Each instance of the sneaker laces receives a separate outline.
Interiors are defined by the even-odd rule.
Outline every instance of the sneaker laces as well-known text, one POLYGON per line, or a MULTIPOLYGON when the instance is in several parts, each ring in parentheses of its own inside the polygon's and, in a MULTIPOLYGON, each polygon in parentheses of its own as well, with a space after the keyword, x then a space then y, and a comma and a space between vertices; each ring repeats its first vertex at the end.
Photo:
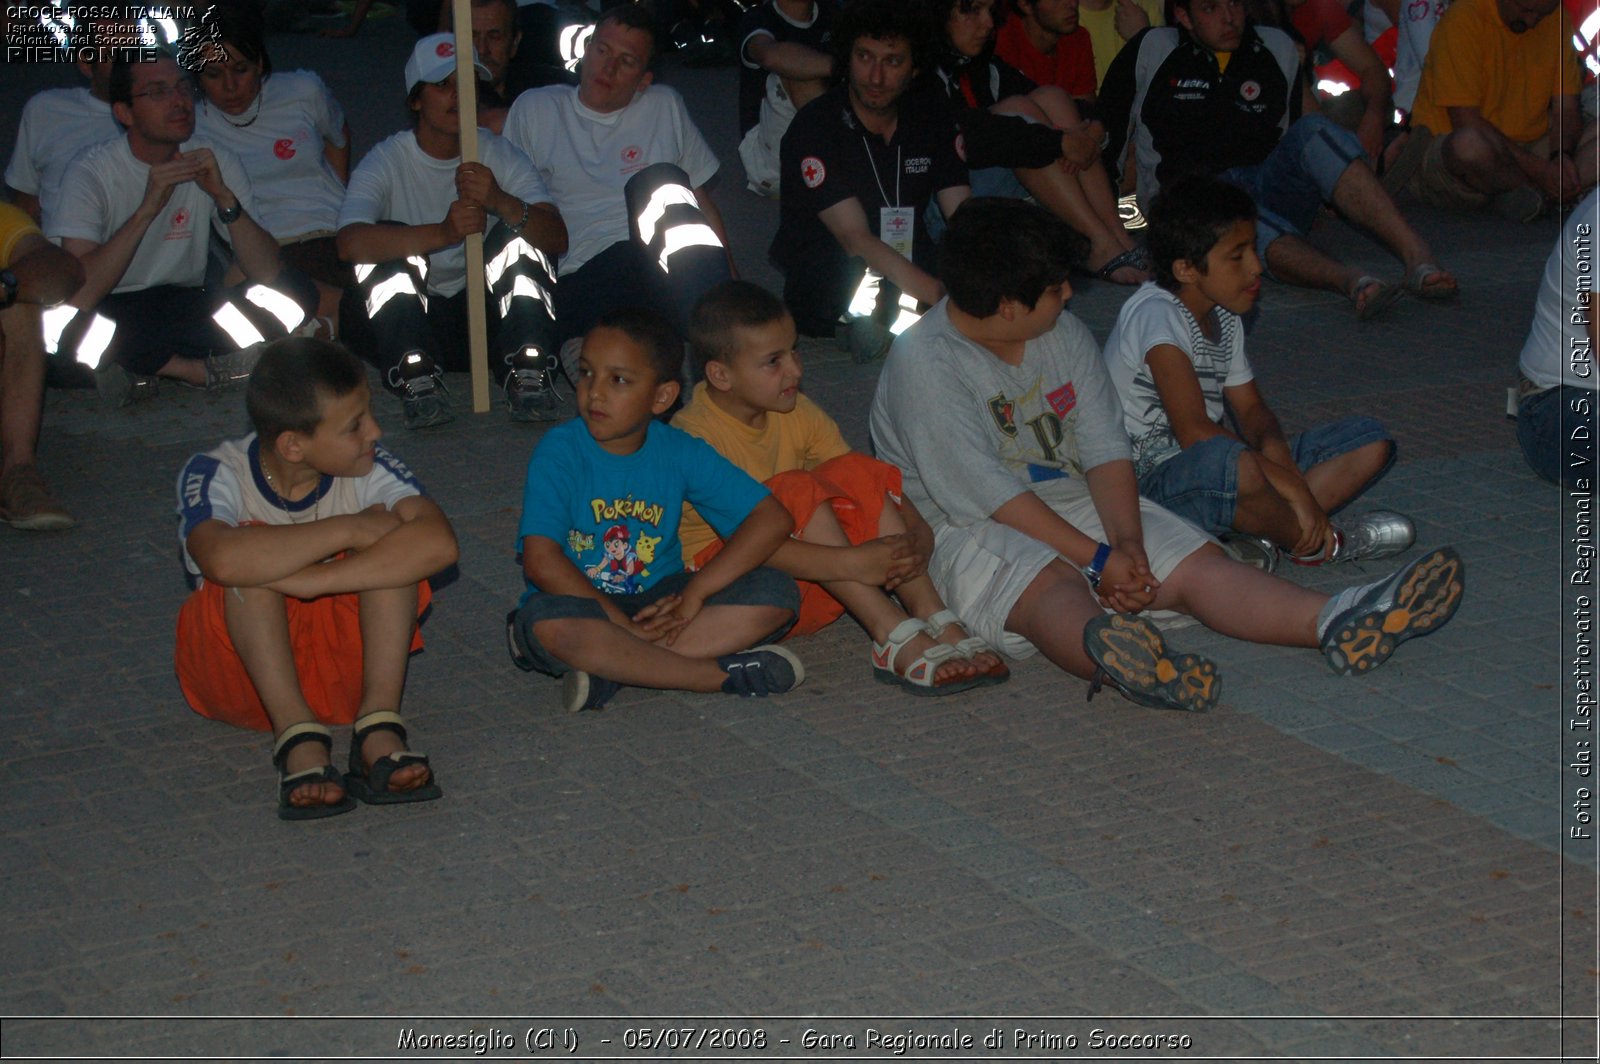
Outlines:
POLYGON ((438 391, 446 391, 442 376, 431 359, 421 352, 407 352, 400 363, 389 368, 386 374, 386 380, 390 387, 401 393, 408 399, 419 399, 438 391))

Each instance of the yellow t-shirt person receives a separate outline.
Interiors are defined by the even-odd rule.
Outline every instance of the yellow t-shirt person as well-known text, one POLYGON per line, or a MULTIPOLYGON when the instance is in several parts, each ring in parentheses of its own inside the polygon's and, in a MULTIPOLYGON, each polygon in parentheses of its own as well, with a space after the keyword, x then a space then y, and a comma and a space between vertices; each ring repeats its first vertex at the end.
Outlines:
MULTIPOLYGON (((765 427, 756 430, 723 411, 706 397, 707 384, 703 381, 695 386, 690 402, 672 418, 673 426, 701 439, 750 476, 763 483, 779 473, 799 469, 811 469, 851 450, 833 419, 803 394, 798 395, 795 409, 789 413, 767 412, 765 427)), ((719 536, 692 507, 685 503, 679 533, 686 565, 719 536)))
POLYGON ((1581 72, 1577 55, 1571 44, 1573 29, 1564 7, 1560 7, 1523 34, 1513 33, 1502 20, 1494 0, 1456 0, 1442 17, 1432 33, 1411 120, 1440 136, 1452 131, 1447 107, 1474 107, 1509 140, 1523 144, 1539 141, 1549 130, 1552 97, 1577 95, 1581 87, 1581 72))

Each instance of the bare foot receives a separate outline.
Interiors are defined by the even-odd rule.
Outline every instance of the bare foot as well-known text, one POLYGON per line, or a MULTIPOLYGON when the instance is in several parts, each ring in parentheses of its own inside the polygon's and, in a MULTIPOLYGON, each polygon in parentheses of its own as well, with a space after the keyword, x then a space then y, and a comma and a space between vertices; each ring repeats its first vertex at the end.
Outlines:
MULTIPOLYGON (((987 649, 973 655, 969 659, 975 667, 977 674, 993 676, 1009 675, 1009 668, 997 651, 987 649)), ((954 647, 965 639, 970 638, 970 634, 959 622, 947 625, 939 634, 938 641, 954 647)))
MULTIPOLYGON (((327 780, 310 780, 292 789, 288 797, 289 804, 296 807, 313 807, 319 805, 336 805, 345 799, 345 788, 338 783, 327 780)), ((308 769, 312 769, 331 764, 327 750, 320 742, 301 742, 289 750, 284 759, 283 774, 287 777, 308 769)))
MULTIPOLYGON (((361 748, 363 760, 370 772, 371 766, 386 756, 397 754, 408 749, 399 735, 389 729, 379 727, 368 732, 362 742, 361 748)), ((389 777, 388 789, 397 792, 404 792, 414 790, 427 784, 431 778, 431 771, 428 766, 418 763, 410 763, 399 768, 389 777)))
MULTIPOLYGON (((969 659, 952 656, 936 666, 934 676, 935 686, 969 679, 978 674, 978 669, 969 659)), ((940 642, 924 633, 910 640, 893 662, 896 673, 904 676, 905 670, 921 656, 940 642)))

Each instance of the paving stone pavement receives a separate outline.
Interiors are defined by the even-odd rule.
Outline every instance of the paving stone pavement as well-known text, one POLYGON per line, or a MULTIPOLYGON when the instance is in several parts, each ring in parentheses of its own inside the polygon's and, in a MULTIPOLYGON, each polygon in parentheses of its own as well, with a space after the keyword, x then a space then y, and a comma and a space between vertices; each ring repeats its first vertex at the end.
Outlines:
MULTIPOLYGON (((1595 1057, 1596 913, 1594 843, 1562 849, 1574 788, 1562 771, 1564 631, 1559 548, 1581 531, 1558 494, 1524 469, 1503 406, 1555 221, 1516 226, 1413 210, 1466 294, 1456 306, 1403 300, 1380 321, 1359 325, 1339 298, 1270 285, 1249 344, 1264 390, 1290 428, 1357 411, 1384 417, 1400 438, 1401 461, 1368 501, 1414 515, 1422 547, 1453 541, 1469 567, 1469 593, 1454 623, 1363 679, 1334 678, 1311 653, 1245 645, 1194 626, 1173 639, 1215 657, 1228 677, 1222 707, 1201 717, 1137 709, 1031 659, 1007 686, 942 700, 913 699, 869 682, 866 640, 847 621, 797 644, 810 678, 794 695, 765 702, 630 690, 602 714, 562 715, 555 686, 506 662, 500 620, 520 589, 512 551, 524 464, 540 430, 490 414, 417 435, 400 428, 396 403, 379 401, 390 445, 418 471, 456 524, 462 559, 441 587, 407 691, 416 742, 435 758, 446 800, 300 826, 276 821, 267 740, 199 719, 185 708, 170 669, 173 620, 184 593, 173 530, 173 479, 187 455, 244 428, 240 395, 174 391, 133 410, 105 411, 86 393, 51 393, 41 454, 48 478, 82 525, 66 535, 0 532, 5 629, 0 636, 0 757, 4 778, 0 1010, 7 1054, 381 1056, 395 1051, 399 1020, 271 1022, 271 1017, 483 1017, 519 1034, 541 1018, 586 1017, 584 1055, 635 1017, 765 1017, 778 1055, 801 1051, 800 1032, 929 1031, 999 1027, 1081 1039, 1077 1047, 1015 1039, 1020 1056, 1084 1054, 1094 1017, 1109 1030, 1191 1032, 1189 1055, 1252 1059, 1595 1057)), ((352 43, 273 37, 278 68, 316 65, 350 108, 359 152, 399 125, 405 26, 389 18, 352 43)), ((776 208, 741 190, 729 100, 732 72, 671 69, 728 167, 718 191, 746 275, 775 285, 764 255, 776 208)), ((876 368, 808 342, 807 388, 861 447, 876 368)), ((73 83, 70 69, 10 68, 0 95, 0 136, 10 143, 20 102, 32 88, 73 83)), ((1085 283, 1070 307, 1104 338, 1125 290, 1085 283)), ((1388 275, 1398 271, 1374 244, 1329 220, 1316 238, 1388 275)), ((1321 589, 1383 571, 1382 565, 1290 574, 1321 589)))

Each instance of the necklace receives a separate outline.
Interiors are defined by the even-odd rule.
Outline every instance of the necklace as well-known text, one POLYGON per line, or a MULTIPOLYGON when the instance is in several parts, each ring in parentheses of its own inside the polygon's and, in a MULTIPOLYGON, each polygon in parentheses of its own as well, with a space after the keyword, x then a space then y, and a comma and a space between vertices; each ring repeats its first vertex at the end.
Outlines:
POLYGON ((218 112, 227 123, 235 128, 246 128, 254 124, 260 116, 261 108, 262 93, 259 91, 254 101, 255 109, 255 113, 246 121, 242 122, 235 122, 230 119, 226 113, 219 108, 218 112))
MULTIPOLYGON (((289 502, 279 490, 272 474, 262 464, 261 471, 268 485, 271 489, 281 508, 288 514, 290 523, 299 524, 290 508, 289 502)), ((315 523, 319 519, 320 503, 320 491, 314 498, 311 522, 315 523)), ((317 488, 313 488, 314 492, 317 492, 317 488)))

